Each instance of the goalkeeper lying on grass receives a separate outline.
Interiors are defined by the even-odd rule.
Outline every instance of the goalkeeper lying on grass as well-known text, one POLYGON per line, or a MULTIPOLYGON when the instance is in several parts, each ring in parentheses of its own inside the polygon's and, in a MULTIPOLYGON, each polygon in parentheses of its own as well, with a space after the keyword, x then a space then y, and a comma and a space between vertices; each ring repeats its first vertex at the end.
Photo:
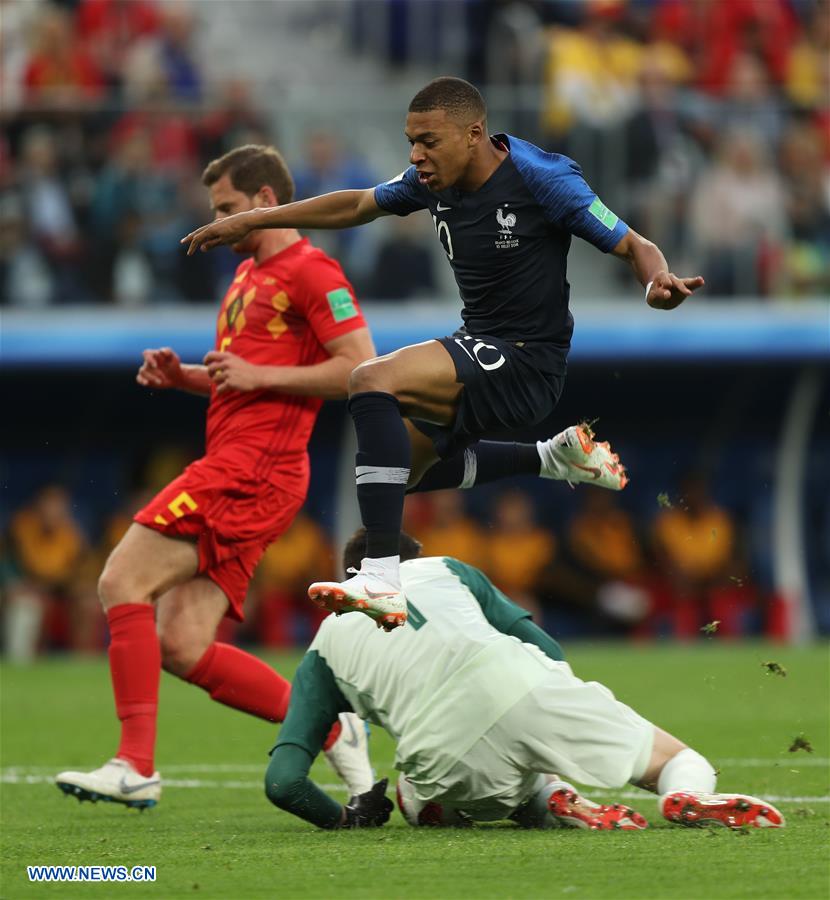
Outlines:
MULTIPOLYGON (((309 770, 339 713, 349 711, 384 727, 397 742, 398 802, 405 819, 412 825, 439 825, 510 819, 525 827, 573 826, 597 830, 646 828, 646 819, 623 804, 598 805, 581 796, 566 779, 601 788, 618 788, 630 782, 658 794, 661 814, 682 825, 720 824, 729 827, 782 827, 785 819, 772 805, 746 795, 715 793, 715 771, 702 756, 616 700, 607 687, 575 678, 557 643, 529 620, 529 614, 500 593, 481 572, 452 558, 417 558, 421 546, 405 534, 401 540, 402 578, 408 604, 407 625, 386 635, 366 616, 327 617, 296 672, 288 711, 264 780, 267 796, 276 805, 322 828, 377 826, 387 822, 393 805, 385 796, 386 780, 342 806, 308 779, 309 770)), ((360 530, 345 549, 345 568, 358 564, 365 551, 365 536, 360 530)))

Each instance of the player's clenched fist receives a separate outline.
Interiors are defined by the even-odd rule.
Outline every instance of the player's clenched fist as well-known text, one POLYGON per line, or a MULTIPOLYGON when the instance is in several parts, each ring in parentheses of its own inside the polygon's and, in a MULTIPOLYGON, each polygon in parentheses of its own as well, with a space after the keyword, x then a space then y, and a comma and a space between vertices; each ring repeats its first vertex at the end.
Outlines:
POLYGON ((204 358, 203 362, 207 367, 208 374, 216 386, 218 395, 231 390, 246 391, 258 390, 263 387, 261 367, 251 364, 241 357, 229 352, 210 351, 204 358))
POLYGON ((680 305, 685 299, 704 284, 704 279, 700 276, 681 278, 671 273, 661 272, 655 276, 649 287, 646 299, 649 306, 659 309, 673 309, 680 305))
POLYGON ((169 347, 157 349, 148 349, 143 351, 143 362, 137 374, 136 379, 139 384, 146 387, 165 389, 183 387, 184 377, 179 356, 169 347))

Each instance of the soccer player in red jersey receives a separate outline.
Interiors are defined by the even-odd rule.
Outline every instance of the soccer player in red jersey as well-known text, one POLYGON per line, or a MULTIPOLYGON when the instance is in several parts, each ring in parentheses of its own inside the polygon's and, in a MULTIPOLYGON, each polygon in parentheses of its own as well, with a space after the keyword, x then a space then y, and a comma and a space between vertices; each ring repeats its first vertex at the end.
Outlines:
MULTIPOLYGON (((232 247, 247 257, 240 265, 219 309, 215 349, 205 356, 203 365, 185 365, 171 348, 146 350, 136 381, 151 389, 177 388, 209 396, 205 453, 143 508, 107 561, 98 586, 110 629, 109 662, 122 739, 114 758, 93 772, 63 772, 55 779, 62 790, 81 799, 105 799, 140 807, 154 805, 160 797, 160 777, 153 767, 159 682, 161 668, 207 691, 213 699, 269 721, 283 721, 291 684, 253 655, 215 640, 215 630, 224 616, 240 620, 249 582, 264 549, 287 529, 305 500, 309 479, 308 441, 323 399, 346 397, 348 377, 354 366, 374 355, 373 343, 351 287, 338 263, 292 229, 256 231, 232 247)), ((248 145, 209 163, 202 176, 217 220, 244 210, 292 202, 294 190, 291 174, 279 153, 271 147, 248 145)), ((330 736, 335 765, 356 793, 371 786, 363 729, 348 723, 349 740, 337 740, 337 729, 330 736), (339 744, 360 750, 366 766, 353 758, 339 744)))

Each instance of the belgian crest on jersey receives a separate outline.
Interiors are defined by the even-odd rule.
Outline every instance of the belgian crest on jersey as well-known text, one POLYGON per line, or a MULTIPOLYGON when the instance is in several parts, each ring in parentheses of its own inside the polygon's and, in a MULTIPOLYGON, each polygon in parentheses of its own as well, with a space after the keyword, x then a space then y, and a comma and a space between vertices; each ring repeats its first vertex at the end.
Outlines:
POLYGON ((237 296, 228 306, 226 312, 226 318, 228 329, 232 328, 239 314, 243 307, 243 302, 241 297, 237 296))

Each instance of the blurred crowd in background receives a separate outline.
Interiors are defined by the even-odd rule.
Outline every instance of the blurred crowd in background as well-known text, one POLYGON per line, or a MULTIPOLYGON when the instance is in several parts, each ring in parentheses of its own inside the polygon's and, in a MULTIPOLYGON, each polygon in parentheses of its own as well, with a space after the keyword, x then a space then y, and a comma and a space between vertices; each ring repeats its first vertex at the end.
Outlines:
MULTIPOLYGON (((2 4, 2 133, 0 144, 0 303, 30 308, 85 302, 122 305, 215 300, 221 294, 235 262, 229 251, 185 261, 177 239, 211 217, 198 176, 208 160, 246 142, 272 142, 285 149, 301 198, 337 188, 367 187, 399 171, 406 159, 401 134, 405 99, 438 71, 467 76, 481 85, 491 106, 491 124, 574 156, 607 204, 663 247, 676 269, 703 270, 711 297, 820 296, 830 290, 830 14, 827 0, 446 0, 377 0, 233 3, 234 10, 200 0, 5 0, 2 4), (269 66, 306 44, 310 80, 316 66, 341 73, 328 89, 335 98, 350 96, 354 107, 300 121, 286 77, 269 82, 269 66), (388 128, 372 124, 373 108, 357 116, 363 84, 349 84, 352 71, 387 86, 393 97, 388 128), (217 19, 243 11, 254 16, 244 43, 214 52, 217 19), (338 27, 332 50, 313 59, 316 36, 335 20, 338 27), (259 84, 246 77, 258 52, 270 46, 259 84), (396 156, 375 134, 395 142, 396 156)), ((424 216, 324 237, 365 300, 446 296, 437 243, 424 216)))
MULTIPOLYGON (((563 520, 558 510, 555 524, 543 514, 527 486, 511 485, 490 493, 485 507, 471 512, 467 493, 455 490, 409 496, 403 527, 422 542, 424 555, 453 556, 482 569, 503 592, 532 612, 536 620, 561 636, 702 639, 716 632, 721 639, 753 635, 782 636, 781 603, 748 576, 748 535, 735 515, 711 499, 705 477, 691 472, 678 486, 677 494, 657 497, 650 517, 634 516, 611 491, 580 487, 571 515, 563 520)), ((43 486, 10 517, 3 556, 3 648, 10 659, 26 660, 41 651, 70 650, 95 654, 106 646, 106 622, 96 596, 96 581, 106 558, 131 522, 131 515, 150 498, 152 490, 136 491, 105 517, 86 526, 69 490, 58 483, 43 486)), ((338 564, 328 532, 307 510, 299 515, 289 531, 268 549, 260 564, 246 602, 246 624, 225 621, 222 636, 226 640, 276 647, 307 643, 320 620, 320 611, 306 599, 309 582, 337 576, 338 564)), ((168 474, 163 464, 147 480, 168 474)))
MULTIPOLYGON (((607 205, 663 248, 675 271, 706 276, 706 298, 775 301, 827 296, 830 287, 830 0, 231 0, 0 0, 0 305, 33 311, 89 303, 124 309, 179 303, 213 303, 222 295, 238 260, 227 248, 186 259, 178 238, 212 216, 199 177, 206 162, 243 143, 273 143, 285 153, 301 198, 336 189, 368 187, 401 171, 408 155, 402 128, 408 99, 435 74, 461 74, 483 88, 492 129, 508 131, 575 158, 607 205)), ((781 601, 769 590, 769 448, 776 422, 749 455, 739 441, 735 468, 714 485, 698 474, 666 481, 666 493, 644 501, 583 487, 565 505, 526 485, 412 496, 407 501, 406 526, 429 554, 454 555, 479 567, 556 634, 696 638, 783 633, 781 601)), ((97 574, 138 508, 181 469, 181 464, 151 466, 138 478, 113 477, 107 489, 81 484, 78 446, 64 447, 58 438, 44 447, 54 471, 78 470, 35 491, 25 441, 16 448, 17 494, 0 516, 0 627, 4 651, 20 660, 42 650, 101 651, 107 629, 96 596, 97 574)), ((363 301, 444 300, 457 306, 457 293, 428 216, 411 216, 348 231, 316 233, 313 239, 339 259, 363 301)), ((304 595, 308 582, 337 574, 330 522, 312 502, 287 535, 267 551, 252 587, 243 626, 227 622, 222 638, 278 646, 308 641, 318 618, 304 595)), ((642 294, 627 268, 574 244, 569 266, 577 302, 642 294)), ((688 448, 677 438, 670 451, 655 447, 640 473, 688 448)), ((128 447, 106 445, 103 466, 123 467, 128 447)), ((333 457, 315 469, 315 480, 341 463, 333 457)), ((634 451, 648 445, 629 427, 634 451)))

